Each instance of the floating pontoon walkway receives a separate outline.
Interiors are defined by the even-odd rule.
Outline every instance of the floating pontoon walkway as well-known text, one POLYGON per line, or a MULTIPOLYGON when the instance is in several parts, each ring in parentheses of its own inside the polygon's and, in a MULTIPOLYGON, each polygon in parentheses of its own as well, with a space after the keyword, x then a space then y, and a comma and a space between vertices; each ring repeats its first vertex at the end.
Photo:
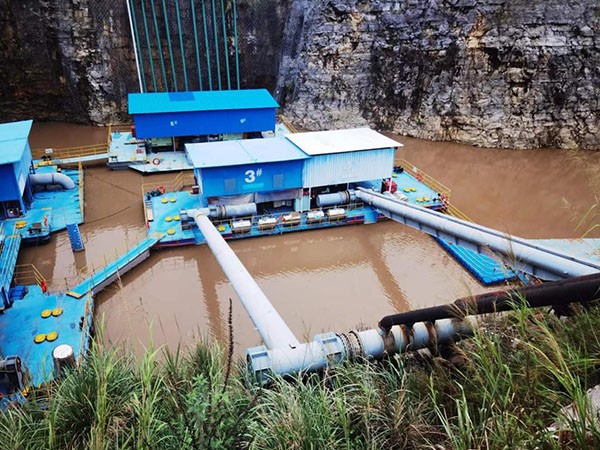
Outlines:
POLYGON ((484 254, 480 254, 470 249, 444 240, 439 238, 433 238, 447 251, 464 267, 483 284, 487 286, 504 282, 515 279, 518 275, 514 271, 504 266, 502 262, 484 254))
POLYGON ((22 239, 19 233, 5 237, 0 235, 0 249, 1 247, 0 257, 0 311, 4 309, 10 302, 9 298, 10 286, 12 281, 21 241, 22 239))
POLYGON ((94 295, 113 282, 120 276, 139 264, 139 263, 148 258, 150 249, 160 241, 164 235, 155 233, 138 244, 101 269, 95 272, 88 278, 80 283, 67 293, 68 297, 79 298, 88 293, 94 295))
POLYGON ((108 148, 107 144, 93 144, 91 145, 65 148, 49 149, 31 149, 32 157, 35 162, 39 163, 46 159, 51 158, 50 164, 75 164, 81 162, 93 162, 108 159, 108 148))

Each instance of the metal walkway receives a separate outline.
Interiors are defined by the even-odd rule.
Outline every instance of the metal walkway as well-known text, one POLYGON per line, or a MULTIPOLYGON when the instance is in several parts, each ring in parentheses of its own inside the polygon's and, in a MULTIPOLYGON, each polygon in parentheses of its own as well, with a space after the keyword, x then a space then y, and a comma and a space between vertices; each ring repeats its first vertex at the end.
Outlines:
POLYGON ((90 292, 94 295, 109 285, 125 273, 149 257, 150 249, 160 241, 164 235, 156 233, 152 236, 147 238, 134 247, 130 249, 125 253, 102 268, 96 271, 89 277, 70 290, 67 295, 75 298, 79 298, 90 292))
POLYGON ((391 197, 360 188, 356 192, 357 198, 377 208, 388 218, 412 227, 456 245, 462 246, 478 253, 500 258, 509 267, 547 281, 592 274, 600 271, 600 262, 565 251, 520 238, 418 206, 399 201, 391 197))
POLYGON ((80 162, 87 162, 98 161, 108 159, 108 144, 92 144, 88 145, 75 147, 48 149, 32 149, 32 156, 33 160, 37 161, 38 166, 58 164, 74 164, 80 162))
POLYGON ((0 311, 9 303, 9 297, 10 287, 13 277, 22 238, 20 233, 15 234, 3 238, 3 243, 1 244, 0 259, 0 311))

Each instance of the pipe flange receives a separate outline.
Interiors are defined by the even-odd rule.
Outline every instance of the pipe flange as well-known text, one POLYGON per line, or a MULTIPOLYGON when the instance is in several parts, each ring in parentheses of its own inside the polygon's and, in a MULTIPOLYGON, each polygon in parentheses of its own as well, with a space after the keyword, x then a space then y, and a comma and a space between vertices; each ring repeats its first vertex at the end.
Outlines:
POLYGON ((384 346, 384 352, 389 355, 392 355, 396 353, 396 343, 395 338, 390 328, 386 333, 382 335, 382 338, 384 346))
POLYGON ((365 357, 364 350, 361 339, 360 338, 357 331, 353 330, 352 330, 348 333, 352 338, 352 339, 355 343, 355 347, 357 350, 356 352, 357 356, 365 357))
POLYGON ((346 350, 346 355, 348 360, 352 360, 355 356, 352 346, 348 337, 345 333, 341 333, 337 334, 346 350))

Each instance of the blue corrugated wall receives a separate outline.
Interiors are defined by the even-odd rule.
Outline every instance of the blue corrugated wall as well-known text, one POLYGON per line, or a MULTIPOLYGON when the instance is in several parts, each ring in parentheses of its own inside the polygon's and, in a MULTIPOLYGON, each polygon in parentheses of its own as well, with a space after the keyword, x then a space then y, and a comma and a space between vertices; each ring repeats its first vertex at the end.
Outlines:
POLYGON ((224 167, 208 168, 202 169, 202 190, 205 197, 213 196, 230 195, 259 192, 267 192, 302 187, 302 174, 303 160, 296 160, 283 162, 263 163, 224 167))
POLYGON ((267 131, 275 129, 275 108, 255 109, 187 112, 150 114, 134 114, 134 120, 137 137, 142 138, 187 136, 229 133, 237 133, 267 131))
POLYGON ((14 166, 18 164, 5 164, 0 166, 0 201, 20 200, 21 194, 18 185, 18 179, 15 174, 15 170, 14 166))

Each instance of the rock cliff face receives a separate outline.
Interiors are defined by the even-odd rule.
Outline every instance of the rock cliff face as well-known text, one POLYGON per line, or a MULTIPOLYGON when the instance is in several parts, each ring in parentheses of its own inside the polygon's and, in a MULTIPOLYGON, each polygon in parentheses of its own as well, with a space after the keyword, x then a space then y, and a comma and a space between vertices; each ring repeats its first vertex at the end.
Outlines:
POLYGON ((131 88, 133 79, 128 75, 132 58, 127 47, 127 25, 123 2, 103 4, 89 0, 54 1, 36 1, 28 0, 16 2, 4 0, 0 8, 0 55, 2 62, 0 68, 0 107, 3 121, 32 117, 38 120, 62 120, 85 123, 118 121, 124 117, 124 100, 122 93, 131 88))
MULTIPOLYGON (((134 55, 125 0, 114 1, 104 0, 0 0, 0 122, 29 118, 100 124, 132 121, 127 113, 127 93, 139 91, 134 55)), ((277 72, 284 21, 281 17, 287 13, 289 0, 238 0, 238 16, 242 86, 247 87, 262 86, 273 89, 277 72)), ((194 43, 190 39, 186 46, 194 43)))
POLYGON ((303 25, 302 37, 289 46, 281 67, 278 91, 288 117, 310 129, 337 128, 367 124, 426 139, 458 141, 478 145, 514 148, 546 146, 600 148, 600 4, 595 0, 559 1, 555 0, 317 0, 305 4, 307 8, 290 15, 290 19, 303 25))
MULTIPOLYGON (((366 124, 426 139, 453 140, 484 146, 519 147, 547 146, 600 148, 600 4, 595 0, 237 0, 242 87, 267 87, 275 92, 289 118, 308 129, 339 128, 366 124)), ((126 94, 139 90, 125 1, 91 0, 0 0, 0 121, 29 118, 103 124, 128 120, 126 94)))

